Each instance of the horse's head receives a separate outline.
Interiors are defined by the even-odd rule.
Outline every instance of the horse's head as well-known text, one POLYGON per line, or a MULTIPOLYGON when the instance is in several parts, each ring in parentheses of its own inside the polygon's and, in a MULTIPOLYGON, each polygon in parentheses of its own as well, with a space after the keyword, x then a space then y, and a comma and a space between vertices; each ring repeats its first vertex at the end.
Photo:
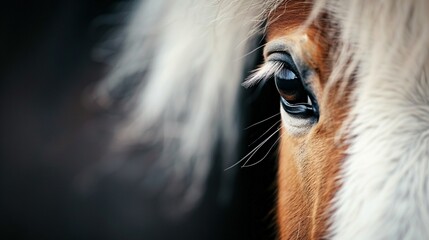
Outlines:
POLYGON ((424 38, 428 44, 428 32, 422 34, 415 25, 421 20, 417 8, 428 7, 427 2, 420 1, 401 5, 365 1, 349 3, 334 1, 313 6, 310 2, 286 1, 274 9, 267 18, 266 41, 264 48, 264 65, 247 81, 274 81, 280 96, 281 129, 279 157, 277 219, 281 239, 319 239, 331 235, 339 239, 388 239, 399 238, 420 239, 428 235, 423 223, 428 223, 428 124, 421 121, 424 117, 428 122, 428 46, 410 43, 424 38), (410 12, 401 12, 406 8, 410 12))
POLYGON ((224 158, 231 159, 238 134, 235 115, 238 87, 251 60, 246 61, 249 51, 261 46, 254 39, 255 33, 260 33, 266 43, 263 51, 264 63, 244 84, 250 86, 260 81, 274 81, 279 93, 281 123, 278 165, 278 183, 277 220, 281 239, 322 238, 328 236, 338 239, 419 239, 429 236, 429 175, 428 171, 429 87, 428 76, 429 58, 428 1, 379 1, 367 0, 281 1, 277 0, 239 1, 201 1, 197 4, 193 1, 185 1, 188 5, 171 1, 161 4, 146 0, 137 11, 130 27, 124 54, 103 91, 118 85, 115 79, 126 78, 135 73, 144 73, 145 86, 137 89, 130 116, 118 134, 134 141, 157 142, 163 149, 160 164, 176 166, 169 173, 188 203, 195 203, 201 195, 213 154, 220 147, 224 158), (179 183, 184 179, 191 179, 189 187, 179 183), (154 18, 144 18, 152 13, 154 18))

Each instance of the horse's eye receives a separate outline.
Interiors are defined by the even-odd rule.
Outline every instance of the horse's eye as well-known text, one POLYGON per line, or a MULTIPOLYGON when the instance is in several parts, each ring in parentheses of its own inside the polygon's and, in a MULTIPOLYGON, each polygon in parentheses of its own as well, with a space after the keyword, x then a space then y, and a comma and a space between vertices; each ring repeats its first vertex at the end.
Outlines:
POLYGON ((291 104, 302 104, 309 103, 308 100, 309 98, 306 90, 302 84, 301 80, 294 72, 287 68, 283 68, 275 77, 275 83, 278 90, 282 98, 291 104))
POLYGON ((318 117, 317 104, 314 103, 314 99, 312 96, 303 84, 302 79, 295 72, 292 67, 289 68, 287 63, 274 77, 275 82, 277 89, 280 94, 281 98, 281 102, 284 110, 288 113, 298 117, 318 117))

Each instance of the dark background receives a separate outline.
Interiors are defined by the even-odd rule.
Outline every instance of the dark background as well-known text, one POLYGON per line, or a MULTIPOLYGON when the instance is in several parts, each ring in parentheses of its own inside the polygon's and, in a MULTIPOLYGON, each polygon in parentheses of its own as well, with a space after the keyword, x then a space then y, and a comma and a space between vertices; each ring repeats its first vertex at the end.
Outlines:
MULTIPOLYGON (((135 182, 121 179, 114 175, 104 179, 89 193, 81 194, 74 189, 76 176, 96 162, 103 158, 111 134, 109 130, 116 116, 87 106, 84 94, 107 73, 107 64, 94 58, 94 52, 105 40, 111 30, 123 26, 131 1, 103 0, 43 0, 38 1, 9 1, 1 6, 0 70, 1 88, 1 124, 0 207, 0 239, 227 239, 271 239, 275 237, 274 214, 276 164, 275 163, 275 148, 264 161, 254 167, 237 169, 231 199, 227 204, 218 204, 216 190, 223 172, 219 163, 214 165, 203 201, 193 210, 183 216, 172 219, 151 207, 153 203, 135 182)), ((271 83, 261 88, 243 90, 243 128, 268 117, 278 112, 278 98, 271 83)), ((247 146, 256 139, 277 121, 277 117, 242 132, 242 156, 256 145, 247 146)), ((254 157, 252 163, 263 157, 278 136, 274 136, 254 157)), ((265 137, 258 140, 256 144, 264 141, 265 137)))

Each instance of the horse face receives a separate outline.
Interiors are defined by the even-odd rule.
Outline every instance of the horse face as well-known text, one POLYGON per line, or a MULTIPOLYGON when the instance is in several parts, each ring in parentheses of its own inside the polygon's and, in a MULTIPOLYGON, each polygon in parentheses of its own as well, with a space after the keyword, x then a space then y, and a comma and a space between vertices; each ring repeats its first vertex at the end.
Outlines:
POLYGON ((312 7, 308 4, 290 2, 273 12, 267 31, 267 43, 264 50, 265 65, 275 61, 280 62, 282 67, 275 73, 273 78, 280 93, 281 131, 281 139, 279 156, 277 217, 280 237, 284 239, 294 238, 299 239, 309 238, 316 239, 321 238, 326 233, 327 221, 329 217, 329 204, 337 188, 335 180, 346 146, 340 143, 338 135, 347 114, 347 100, 349 93, 349 87, 340 93, 340 86, 327 84, 332 66, 333 59, 329 59, 328 53, 335 50, 326 28, 327 28, 322 15, 307 27, 302 27, 309 15, 312 7))

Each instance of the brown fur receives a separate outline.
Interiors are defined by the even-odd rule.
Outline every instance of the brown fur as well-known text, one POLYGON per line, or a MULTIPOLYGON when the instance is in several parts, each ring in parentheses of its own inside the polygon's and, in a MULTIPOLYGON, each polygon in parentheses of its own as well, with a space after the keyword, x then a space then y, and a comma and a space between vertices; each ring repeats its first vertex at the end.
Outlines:
POLYGON ((322 16, 302 32, 299 28, 307 19, 311 9, 311 3, 305 2, 292 1, 287 2, 271 14, 267 35, 267 42, 274 40, 283 39, 288 42, 298 58, 315 70, 317 76, 312 77, 313 87, 320 106, 320 118, 318 123, 314 125, 308 133, 302 136, 293 136, 283 129, 279 156, 277 217, 280 239, 320 239, 325 236, 328 225, 330 203, 338 187, 335 181, 341 161, 344 157, 345 146, 335 142, 335 138, 347 114, 348 90, 341 98, 336 98, 339 91, 338 85, 333 87, 328 94, 324 94, 332 62, 327 54, 332 51, 331 46, 336 46, 326 33, 328 32, 322 16))

